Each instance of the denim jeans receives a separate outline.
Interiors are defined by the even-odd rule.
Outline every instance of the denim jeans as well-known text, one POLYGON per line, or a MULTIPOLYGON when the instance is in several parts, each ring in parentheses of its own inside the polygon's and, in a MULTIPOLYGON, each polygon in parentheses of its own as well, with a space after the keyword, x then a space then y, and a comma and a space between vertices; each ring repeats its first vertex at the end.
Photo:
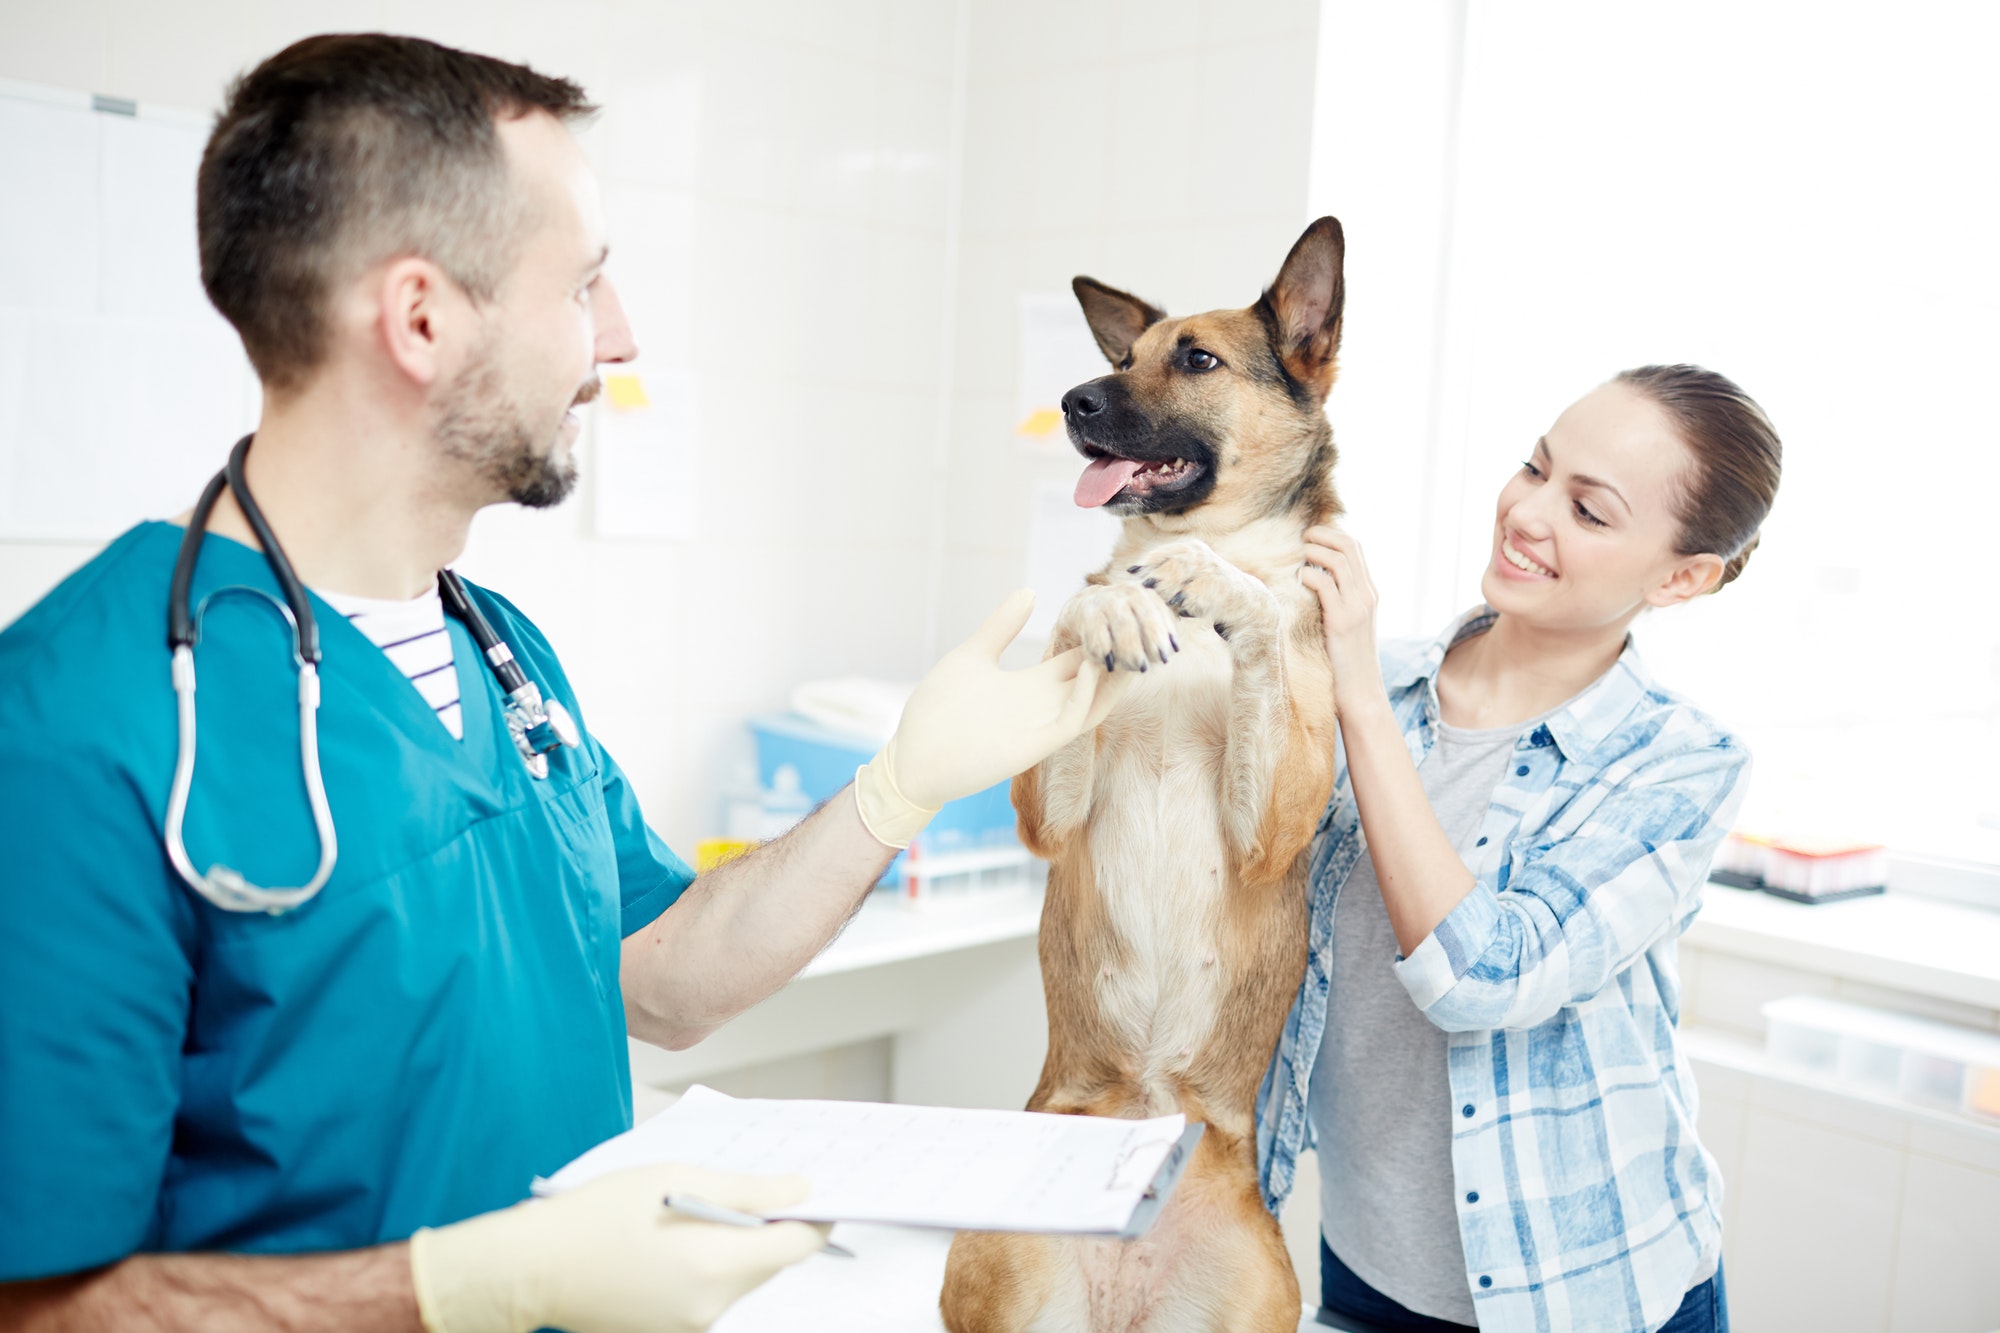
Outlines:
MULTIPOLYGON (((1319 1243, 1322 1285, 1320 1323, 1352 1333, 1464 1333, 1474 1327, 1415 1313, 1374 1289, 1340 1262, 1323 1240, 1319 1243)), ((1719 1264, 1714 1277, 1689 1291, 1678 1310, 1657 1333, 1729 1333, 1724 1272, 1719 1264)))

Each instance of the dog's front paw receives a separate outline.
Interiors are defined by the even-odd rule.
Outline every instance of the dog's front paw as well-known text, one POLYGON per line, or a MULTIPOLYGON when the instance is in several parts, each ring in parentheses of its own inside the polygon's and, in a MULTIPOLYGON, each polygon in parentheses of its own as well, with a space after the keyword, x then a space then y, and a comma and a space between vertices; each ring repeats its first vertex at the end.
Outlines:
POLYGON ((1055 643, 1080 645, 1087 659, 1100 661, 1107 671, 1122 669, 1144 672, 1152 663, 1164 663, 1180 648, 1174 637, 1174 617, 1156 594, 1132 583, 1089 585, 1066 603, 1057 620, 1055 643))
POLYGON ((1153 549, 1142 564, 1126 570, 1178 617, 1209 620, 1221 637, 1228 639, 1234 627, 1275 625, 1278 611, 1275 595, 1261 582, 1221 558, 1206 542, 1190 538, 1153 549))

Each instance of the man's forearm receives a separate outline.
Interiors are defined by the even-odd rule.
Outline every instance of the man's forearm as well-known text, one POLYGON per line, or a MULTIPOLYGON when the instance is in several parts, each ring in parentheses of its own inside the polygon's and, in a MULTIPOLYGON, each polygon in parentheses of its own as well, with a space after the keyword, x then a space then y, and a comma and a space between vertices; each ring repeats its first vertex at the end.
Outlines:
POLYGON ((681 1050, 784 985, 837 935, 895 854, 870 834, 859 816, 850 785, 784 836, 698 878, 669 910, 624 943, 620 974, 629 1030, 640 1039, 681 1050))
POLYGON ((0 1328, 21 1333, 281 1333, 422 1333, 405 1244, 363 1250, 292 1256, 209 1254, 140 1255, 89 1273, 0 1285, 0 1328))

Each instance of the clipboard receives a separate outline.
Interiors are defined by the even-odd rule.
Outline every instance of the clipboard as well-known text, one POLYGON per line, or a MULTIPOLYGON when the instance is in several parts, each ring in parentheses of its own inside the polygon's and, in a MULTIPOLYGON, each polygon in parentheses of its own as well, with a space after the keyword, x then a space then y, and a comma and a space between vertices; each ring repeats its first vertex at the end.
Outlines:
POLYGON ((1134 1239, 1144 1236, 1164 1211, 1206 1129, 1178 1114, 1143 1119, 854 1102, 733 1098, 696 1084, 677 1103, 645 1123, 598 1145, 531 1187, 537 1196, 561 1193, 612 1171, 671 1162, 752 1174, 800 1174, 812 1182, 812 1194, 773 1216, 812 1222, 857 1222, 946 1230, 992 1231, 1134 1239))
POLYGON ((1130 1219, 1117 1235, 1120 1240, 1136 1240, 1144 1236, 1164 1210, 1175 1187, 1183 1175, 1206 1128, 1204 1122, 1190 1122, 1164 1160, 1134 1210, 1130 1219))

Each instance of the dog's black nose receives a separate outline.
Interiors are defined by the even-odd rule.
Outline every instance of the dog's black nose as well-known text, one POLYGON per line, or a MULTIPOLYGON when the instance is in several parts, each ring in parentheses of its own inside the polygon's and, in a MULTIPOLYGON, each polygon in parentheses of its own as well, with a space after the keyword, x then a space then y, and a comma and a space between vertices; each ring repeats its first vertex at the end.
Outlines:
POLYGON ((1103 387, 1094 382, 1089 382, 1072 389, 1065 394, 1061 403, 1064 414, 1069 417, 1081 417, 1094 415, 1103 412, 1109 403, 1103 387))

